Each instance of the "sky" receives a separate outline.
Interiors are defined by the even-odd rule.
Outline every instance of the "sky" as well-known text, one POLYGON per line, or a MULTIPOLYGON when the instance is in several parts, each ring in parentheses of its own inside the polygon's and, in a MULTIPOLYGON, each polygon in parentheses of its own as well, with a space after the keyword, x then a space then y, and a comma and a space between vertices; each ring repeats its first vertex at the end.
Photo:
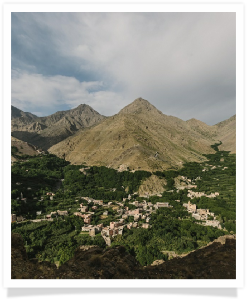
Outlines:
POLYGON ((11 83, 12 105, 22 110, 41 116, 46 116, 59 111, 74 108, 81 104, 87 104, 104 116, 113 115, 140 96, 147 100, 166 115, 172 115, 185 120, 195 118, 211 125, 215 124, 230 117, 236 113, 236 13, 167 13, 163 12, 151 13, 24 13, 19 12, 11 14, 11 83))

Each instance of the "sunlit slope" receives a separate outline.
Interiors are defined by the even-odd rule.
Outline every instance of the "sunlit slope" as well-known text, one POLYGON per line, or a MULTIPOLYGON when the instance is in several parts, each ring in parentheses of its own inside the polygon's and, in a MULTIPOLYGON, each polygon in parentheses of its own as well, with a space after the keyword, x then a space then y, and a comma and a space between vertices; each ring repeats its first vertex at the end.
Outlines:
POLYGON ((53 153, 61 157, 65 156, 65 159, 75 164, 102 165, 117 168, 122 164, 126 165, 131 169, 155 170, 160 169, 179 168, 186 161, 201 161, 205 159, 202 153, 213 153, 213 149, 209 146, 214 143, 214 138, 210 136, 206 137, 189 126, 186 122, 171 116, 167 116, 163 114, 147 101, 140 98, 124 108, 118 114, 104 120, 92 128, 81 130, 76 134, 57 144, 50 148, 49 152, 53 153))

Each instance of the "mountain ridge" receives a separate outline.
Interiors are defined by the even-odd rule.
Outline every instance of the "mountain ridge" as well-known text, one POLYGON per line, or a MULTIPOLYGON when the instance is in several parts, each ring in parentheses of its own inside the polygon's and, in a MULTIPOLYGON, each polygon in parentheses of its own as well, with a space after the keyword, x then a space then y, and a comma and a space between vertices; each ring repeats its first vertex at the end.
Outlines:
POLYGON ((164 114, 147 101, 141 98, 140 97, 119 111, 121 112, 100 122, 92 128, 79 132, 73 136, 51 147, 49 151, 61 157, 65 156, 67 160, 74 164, 101 165, 117 169, 125 164, 132 170, 141 169, 151 171, 159 169, 176 169, 181 167, 184 162, 191 161, 199 162, 206 160, 202 154, 215 152, 210 146, 219 141, 219 137, 216 133, 216 129, 202 122, 194 120, 186 122, 174 116, 168 116, 164 114))
MULTIPOLYGON (((103 116, 86 104, 82 104, 73 109, 65 111, 59 111, 47 117, 36 117, 32 115, 27 116, 29 123, 27 121, 16 130, 12 131, 12 136, 62 157, 74 164, 101 165, 117 169, 125 164, 132 170, 141 169, 149 171, 167 169, 178 169, 187 161, 201 162, 205 160, 204 154, 213 153, 212 144, 222 142, 220 149, 236 152, 236 115, 211 127, 203 122, 194 118, 184 121, 174 116, 169 116, 164 114, 145 99, 138 98, 120 110, 118 114, 108 117, 103 116)), ((12 120, 13 129, 16 123, 12 120)))
POLYGON ((28 117, 29 113, 21 111, 19 114, 15 113, 16 109, 18 109, 13 106, 11 107, 13 112, 12 123, 12 136, 22 140, 33 144, 38 147, 42 148, 46 150, 53 145, 63 140, 72 135, 77 131, 86 127, 94 125, 106 117, 101 115, 96 111, 88 105, 82 104, 77 107, 73 109, 64 111, 58 111, 55 113, 45 117, 33 117, 35 118, 28 117), (19 115, 24 115, 24 122, 23 119, 19 115))

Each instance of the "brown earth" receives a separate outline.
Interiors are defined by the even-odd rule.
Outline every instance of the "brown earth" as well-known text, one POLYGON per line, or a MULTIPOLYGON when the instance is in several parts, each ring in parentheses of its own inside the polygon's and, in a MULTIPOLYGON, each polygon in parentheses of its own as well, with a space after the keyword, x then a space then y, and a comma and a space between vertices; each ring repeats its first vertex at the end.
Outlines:
POLYGON ((210 145, 214 143, 213 139, 206 138, 193 130, 183 121, 175 117, 167 116, 163 114, 147 101, 142 99, 138 99, 123 109, 117 114, 102 121, 97 125, 92 128, 81 131, 50 148, 49 152, 53 153, 59 156, 65 155, 66 159, 74 164, 79 164, 84 163, 90 166, 95 165, 102 165, 113 168, 118 169, 120 165, 124 164, 128 166, 130 170, 136 169, 151 170, 159 170, 171 168, 179 168, 184 161, 201 161, 206 159, 201 153, 214 153, 210 145))
POLYGON ((55 265, 48 262, 39 262, 35 259, 28 259, 26 253, 22 237, 17 234, 12 234, 11 245, 11 275, 12 279, 236 279, 236 239, 230 239, 226 236, 222 243, 222 237, 208 246, 193 252, 182 258, 177 258, 167 261, 160 265, 143 267, 139 265, 135 258, 126 252, 124 247, 121 246, 113 248, 102 249, 98 247, 89 248, 87 251, 77 249, 73 258, 61 266, 57 269, 55 265))
POLYGON ((63 140, 72 135, 79 130, 83 128, 89 127, 94 125, 100 121, 105 118, 92 108, 86 104, 82 104, 75 108, 70 110, 64 111, 59 111, 49 116, 43 117, 38 117, 28 112, 24 112, 12 106, 11 109, 11 126, 12 136, 22 140, 30 143, 45 150, 46 150, 53 145, 63 140))
POLYGON ((167 183, 165 179, 163 178, 159 178, 159 177, 155 175, 151 175, 151 176, 143 181, 140 186, 138 190, 138 193, 140 197, 142 197, 148 194, 150 196, 154 195, 161 194, 166 190, 165 186, 167 183))
MULTIPOLYGON (((225 132, 230 133, 229 138, 231 138, 231 130, 234 130, 234 126, 228 125, 228 129, 224 130, 224 123, 220 129, 216 126, 209 126, 201 122, 194 119, 187 122, 175 117, 165 115, 144 99, 139 98, 121 110, 118 114, 103 120, 93 127, 79 131, 74 135, 51 147, 49 152, 65 158, 73 164, 81 164, 101 166, 105 166, 117 169, 123 164, 131 170, 136 170, 140 169, 149 171, 153 171, 173 168, 179 169, 184 162, 191 161, 199 162, 206 160, 202 154, 213 153, 215 151, 210 146, 222 139, 219 138, 226 136, 224 142, 226 149, 228 140, 225 132)), ((233 123, 230 119, 229 123, 233 123)))
MULTIPOLYGON (((28 143, 11 136, 11 146, 16 147, 18 151, 16 154, 21 156, 22 155, 28 155, 33 156, 38 155, 37 148, 31 144, 28 143)), ((11 161, 16 161, 17 159, 15 157, 11 156, 11 161)))

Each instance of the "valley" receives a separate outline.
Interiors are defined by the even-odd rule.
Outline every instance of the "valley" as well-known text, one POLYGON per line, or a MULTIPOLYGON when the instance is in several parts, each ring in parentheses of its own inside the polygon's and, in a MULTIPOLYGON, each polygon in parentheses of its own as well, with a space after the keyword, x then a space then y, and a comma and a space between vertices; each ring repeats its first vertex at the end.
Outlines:
POLYGON ((73 165, 66 161, 50 154, 41 154, 35 157, 28 156, 12 165, 12 232, 22 235, 25 242, 28 256, 40 260, 53 262, 60 265, 72 258, 76 249, 80 246, 94 245, 102 248, 124 246, 129 253, 133 255, 142 266, 149 265, 156 260, 169 260, 166 252, 173 251, 177 254, 187 253, 203 246, 223 235, 236 233, 235 182, 235 155, 225 151, 219 151, 217 146, 214 154, 205 155, 206 162, 188 162, 179 170, 149 172, 145 171, 138 171, 132 172, 128 170, 120 172, 103 166, 88 167, 84 165, 73 165), (151 176, 163 182, 163 189, 153 195, 153 185, 148 190, 146 182, 151 176), (145 192, 138 193, 143 189, 145 185, 145 192))
MULTIPOLYGON (((236 147, 235 116, 212 127, 195 119, 184 121, 172 116, 165 115, 146 100, 139 98, 112 117, 103 117, 86 104, 71 110, 59 112, 47 117, 37 117, 13 107, 12 114, 12 125, 11 154, 12 158, 11 177, 11 232, 24 242, 26 258, 56 266, 58 270, 72 261, 79 251, 98 252, 104 255, 110 250, 123 250, 140 267, 152 267, 158 263, 165 264, 177 258, 186 259, 188 254, 196 253, 222 238, 236 238, 236 147)), ((98 265, 100 258, 95 258, 91 266, 98 265)), ((199 277, 193 273, 188 275, 194 278, 199 277)), ((141 278, 145 274, 138 272, 141 278)))

